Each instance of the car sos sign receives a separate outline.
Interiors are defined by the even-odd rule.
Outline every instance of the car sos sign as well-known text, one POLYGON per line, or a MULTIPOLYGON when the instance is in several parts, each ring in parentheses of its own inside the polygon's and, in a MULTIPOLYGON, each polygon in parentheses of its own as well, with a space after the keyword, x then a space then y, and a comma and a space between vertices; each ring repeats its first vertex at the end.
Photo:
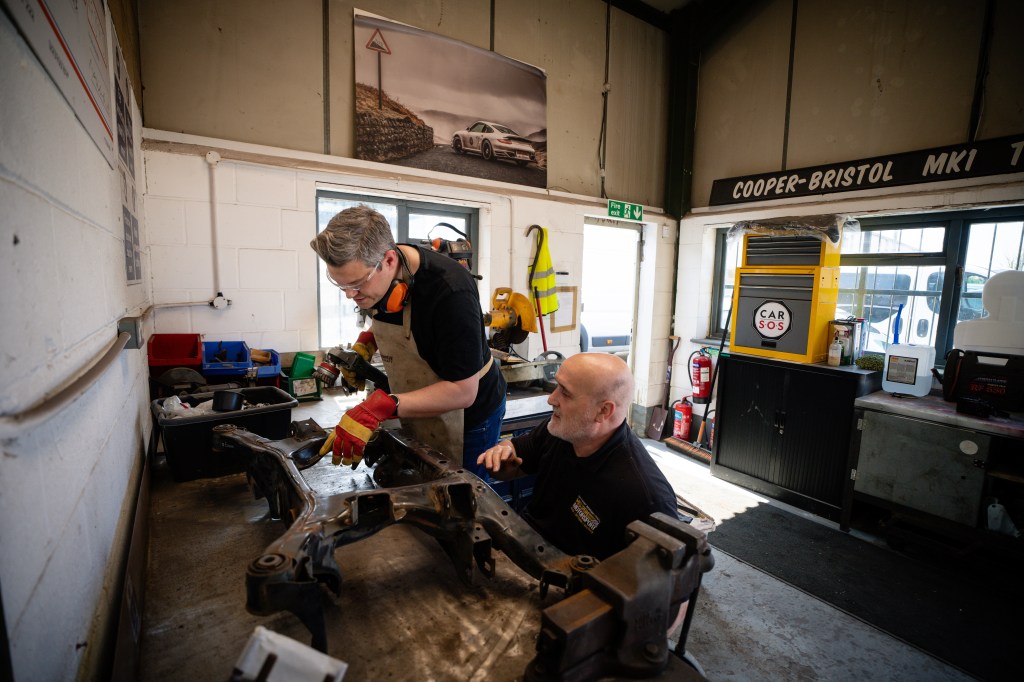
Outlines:
POLYGON ((780 301, 765 301, 754 310, 753 317, 753 325, 755 330, 762 338, 771 339, 779 339, 791 329, 792 313, 786 304, 780 301))

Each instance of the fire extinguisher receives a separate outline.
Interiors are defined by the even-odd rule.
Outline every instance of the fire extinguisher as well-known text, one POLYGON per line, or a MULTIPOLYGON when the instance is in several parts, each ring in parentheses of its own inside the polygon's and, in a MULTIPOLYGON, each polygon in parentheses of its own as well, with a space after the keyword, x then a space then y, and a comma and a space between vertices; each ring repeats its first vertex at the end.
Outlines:
POLYGON ((692 420, 692 404, 687 400, 688 396, 673 403, 673 437, 683 441, 689 442, 689 437, 692 420))
POLYGON ((705 404, 710 402, 712 384, 711 380, 712 370, 712 359, 701 349, 692 353, 689 359, 693 404, 705 404))

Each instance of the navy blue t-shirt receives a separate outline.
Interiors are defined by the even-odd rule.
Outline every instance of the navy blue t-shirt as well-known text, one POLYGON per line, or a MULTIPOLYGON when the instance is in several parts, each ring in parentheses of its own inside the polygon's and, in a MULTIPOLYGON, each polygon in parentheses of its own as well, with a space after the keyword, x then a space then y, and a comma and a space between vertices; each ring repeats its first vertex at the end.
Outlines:
POLYGON ((524 473, 538 475, 532 494, 522 516, 547 540, 569 555, 587 554, 604 559, 626 547, 625 530, 629 523, 659 511, 677 518, 675 492, 637 436, 623 423, 604 446, 589 457, 577 458, 571 444, 550 434, 545 421, 529 433, 512 439, 517 455, 523 460, 521 468, 524 473))

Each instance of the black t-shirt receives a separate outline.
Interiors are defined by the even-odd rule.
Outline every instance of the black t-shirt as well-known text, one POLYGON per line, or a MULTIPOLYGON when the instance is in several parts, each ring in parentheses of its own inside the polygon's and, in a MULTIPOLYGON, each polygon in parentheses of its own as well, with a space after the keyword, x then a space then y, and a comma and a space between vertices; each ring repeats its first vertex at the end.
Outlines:
POLYGON ((538 475, 531 496, 522 516, 546 539, 568 555, 587 554, 604 559, 626 547, 625 530, 628 524, 658 511, 676 517, 676 499, 674 491, 637 436, 623 423, 604 446, 589 457, 576 457, 571 444, 550 434, 546 421, 525 435, 511 439, 518 455, 523 460, 521 468, 525 473, 538 475))
MULTIPOLYGON (((411 330, 420 355, 442 380, 459 381, 477 374, 491 356, 487 342, 477 284, 467 269, 449 256, 416 246, 419 253, 420 264, 411 287, 411 330)), ((492 363, 489 371, 480 381, 475 403, 464 411, 464 429, 473 428, 494 412, 505 398, 506 383, 496 363, 492 363)), ((402 313, 377 313, 373 323, 403 324, 402 313)))

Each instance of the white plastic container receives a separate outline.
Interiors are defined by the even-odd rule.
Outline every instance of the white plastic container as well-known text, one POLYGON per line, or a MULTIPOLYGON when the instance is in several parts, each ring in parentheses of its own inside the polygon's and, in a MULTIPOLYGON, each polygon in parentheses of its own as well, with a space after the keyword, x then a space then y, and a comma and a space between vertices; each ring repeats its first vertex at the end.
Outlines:
POLYGON ((840 366, 843 354, 843 344, 837 337, 830 346, 828 350, 827 363, 830 366, 840 366))
POLYGON ((935 359, 935 347, 909 344, 891 344, 886 352, 882 380, 882 389, 894 393, 922 397, 929 394, 932 384, 932 370, 935 359))

